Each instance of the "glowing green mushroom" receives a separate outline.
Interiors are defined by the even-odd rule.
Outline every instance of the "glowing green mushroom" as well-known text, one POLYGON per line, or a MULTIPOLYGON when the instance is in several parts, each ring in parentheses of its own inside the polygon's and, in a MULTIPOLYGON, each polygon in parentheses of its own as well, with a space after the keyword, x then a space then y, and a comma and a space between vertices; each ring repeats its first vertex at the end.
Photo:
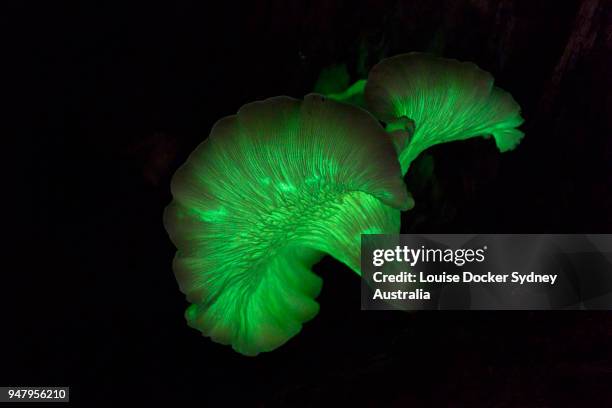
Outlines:
POLYGON ((387 124, 389 130, 412 126, 411 119, 416 127, 413 138, 400 149, 399 156, 403 174, 407 171, 411 162, 424 150, 435 144, 479 136, 493 136, 499 150, 503 152, 514 149, 523 137, 523 132, 515 128, 523 122, 519 107, 510 94, 493 85, 494 79, 489 73, 478 68, 475 64, 437 57, 420 53, 409 53, 385 59, 375 66, 370 72, 365 91, 365 97, 368 108, 374 115, 387 124))
POLYGON ((395 151, 388 135, 375 119, 364 110, 311 94, 301 101, 286 97, 277 97, 243 106, 236 115, 222 119, 215 124, 208 139, 200 144, 174 176, 172 182, 173 201, 164 212, 164 225, 178 249, 174 262, 174 271, 181 290, 192 304, 186 311, 187 323, 218 343, 229 344, 240 353, 251 355, 277 348, 300 331, 302 323, 317 315, 318 305, 314 300, 321 287, 321 279, 311 271, 311 266, 328 253, 359 273, 360 233, 398 233, 400 224, 399 209, 409 209, 413 203, 403 183, 395 151))
POLYGON ((365 108, 364 92, 367 80, 362 79, 357 81, 347 88, 341 92, 334 93, 330 93, 326 95, 329 99, 331 99, 342 102, 349 103, 353 105, 365 108))

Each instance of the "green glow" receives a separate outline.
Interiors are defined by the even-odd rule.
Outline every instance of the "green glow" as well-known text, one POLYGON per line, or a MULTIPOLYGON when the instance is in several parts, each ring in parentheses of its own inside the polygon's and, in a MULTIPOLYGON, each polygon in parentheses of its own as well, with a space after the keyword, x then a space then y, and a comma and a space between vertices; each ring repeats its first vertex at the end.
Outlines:
POLYGON ((362 108, 366 107, 364 95, 365 87, 367 82, 365 79, 361 79, 349 86, 350 77, 346 65, 332 65, 322 70, 316 83, 314 88, 314 92, 325 95, 328 98, 337 101, 351 104, 362 108))
POLYGON ((367 80, 360 80, 350 86, 346 65, 335 66, 323 71, 315 88, 329 96, 309 95, 302 101, 282 96, 245 105, 235 115, 222 119, 215 124, 208 139, 197 147, 172 179, 173 201, 164 212, 164 225, 178 249, 173 265, 179 286, 191 304, 184 313, 188 324, 217 342, 230 345, 241 354, 252 355, 277 348, 300 331, 302 323, 317 315, 318 305, 315 301, 323 282, 310 268, 328 253, 360 274, 360 234, 399 233, 400 211, 412 208, 414 202, 401 180, 411 163, 422 151, 435 144, 478 136, 493 136, 500 151, 512 150, 522 139, 520 108, 508 93, 493 86, 493 77, 472 64, 414 53, 388 58, 374 67, 367 80), (352 105, 366 106, 387 125, 385 131, 369 112, 352 105))
POLYGON ((352 85, 343 91, 342 92, 334 93, 327 94, 326 96, 331 99, 342 102, 349 103, 353 105, 361 107, 365 107, 365 102, 364 93, 367 82, 365 79, 362 79, 357 81, 352 85))
POLYGON ((285 97, 274 98, 245 105, 237 114, 217 121, 207 140, 197 147, 172 179, 173 202, 165 210, 164 225, 178 249, 173 266, 180 289, 192 304, 185 313, 188 324, 220 344, 229 344, 240 353, 251 355, 276 348, 300 331, 302 323, 317 315, 318 305, 314 300, 321 287, 321 279, 311 271, 311 266, 328 253, 359 273, 360 253, 360 233, 398 233, 400 225, 400 209, 409 209, 414 203, 405 188, 391 138, 367 111, 311 94, 301 101, 285 97))
POLYGON ((493 135, 498 149, 502 152, 514 149, 525 134, 516 128, 524 121, 520 115, 520 108, 509 93, 493 86, 493 77, 473 64, 456 61, 419 53, 410 53, 396 56, 382 61, 374 67, 370 73, 365 91, 365 98, 369 109, 391 129, 402 128, 404 123, 408 118, 414 121, 416 128, 411 139, 400 152, 400 159, 403 174, 407 171, 411 163, 422 151, 435 144, 479 136, 493 135))
POLYGON ((314 92, 323 95, 327 95, 341 92, 349 86, 350 78, 347 68, 345 64, 340 64, 338 65, 332 65, 321 70, 320 74, 314 87, 314 92))

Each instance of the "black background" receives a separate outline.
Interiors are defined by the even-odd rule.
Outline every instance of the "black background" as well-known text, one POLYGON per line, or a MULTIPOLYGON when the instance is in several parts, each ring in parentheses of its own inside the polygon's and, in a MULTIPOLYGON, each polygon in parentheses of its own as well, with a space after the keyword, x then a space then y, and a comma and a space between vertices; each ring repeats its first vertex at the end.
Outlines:
POLYGON ((323 67, 344 62, 355 81, 382 57, 410 51, 430 51, 475 63, 494 74, 497 85, 511 92, 523 109, 525 138, 514 152, 499 155, 492 141, 479 138, 434 147, 420 157, 406 179, 418 205, 403 216, 402 231, 424 233, 612 233, 611 50, 612 46, 610 1, 601 0, 569 1, 293 1, 251 1, 135 3, 79 2, 6 3, 20 18, 10 21, 9 49, 16 53, 6 61, 22 63, 17 76, 8 78, 17 92, 11 104, 25 108, 21 121, 25 149, 16 172, 34 176, 7 196, 27 213, 12 239, 23 250, 13 251, 20 263, 4 275, 13 278, 6 286, 0 379, 3 385, 70 385, 72 402, 88 406, 122 400, 182 405, 221 406, 337 405, 495 407, 609 406, 612 402, 612 314, 604 312, 430 312, 360 312, 360 281, 348 268, 328 257, 314 269, 324 277, 320 314, 294 338, 274 352, 248 359, 186 327, 182 314, 187 305, 174 280, 170 264, 175 251, 161 224, 162 209, 170 202, 169 181, 174 171, 206 136, 214 122, 249 102, 277 95, 301 96, 311 91, 323 67))

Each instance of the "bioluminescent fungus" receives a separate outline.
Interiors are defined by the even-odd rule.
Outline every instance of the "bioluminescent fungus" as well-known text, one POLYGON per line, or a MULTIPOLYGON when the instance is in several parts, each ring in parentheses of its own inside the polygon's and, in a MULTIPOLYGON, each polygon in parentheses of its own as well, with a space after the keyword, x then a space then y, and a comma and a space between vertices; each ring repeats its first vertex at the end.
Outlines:
POLYGON ((520 107, 509 93, 493 85, 494 79, 488 72, 482 70, 473 63, 463 62, 420 53, 410 53, 396 56, 380 61, 370 72, 365 91, 365 97, 368 109, 391 130, 401 128, 412 119, 416 128, 411 140, 398 152, 403 174, 407 171, 412 161, 424 150, 436 144, 479 136, 493 136, 499 150, 503 152, 514 149, 523 137, 523 132, 515 128, 523 122, 520 112, 520 107))
POLYGON ((366 107, 364 95, 365 88, 367 81, 364 79, 362 79, 357 81, 347 88, 341 92, 327 94, 326 96, 330 99, 351 104, 357 106, 364 108, 366 107))
POLYGON ((330 99, 358 106, 365 109, 366 108, 364 96, 364 92, 366 83, 365 79, 358 80, 349 86, 350 77, 346 65, 334 65, 324 68, 321 72, 314 87, 314 93, 321 94, 330 99))
MULTIPOLYGON (((321 280, 310 268, 327 253, 359 272, 360 266, 360 233, 398 233, 400 224, 399 209, 407 210, 414 204, 403 183, 395 151, 388 135, 375 118, 366 111, 316 95, 308 95, 302 101, 286 97, 278 97, 245 105, 235 115, 222 119, 215 124, 208 139, 200 144, 174 176, 171 187, 174 199, 164 213, 164 225, 178 250, 173 265, 179 287, 192 305, 186 311, 187 323, 218 343, 229 344, 241 354, 252 355, 277 348, 300 331, 302 323, 317 315, 318 305, 314 300, 321 287, 321 280)), ((397 132, 394 136, 399 141, 403 136, 397 132)))

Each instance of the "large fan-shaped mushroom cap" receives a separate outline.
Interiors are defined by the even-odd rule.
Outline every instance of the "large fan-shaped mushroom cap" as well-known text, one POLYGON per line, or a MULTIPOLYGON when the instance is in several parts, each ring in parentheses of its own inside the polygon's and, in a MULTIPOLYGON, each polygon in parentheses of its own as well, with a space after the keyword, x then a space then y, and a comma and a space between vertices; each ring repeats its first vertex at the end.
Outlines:
POLYGON ((359 272, 360 254, 360 233, 398 233, 400 221, 399 209, 409 209, 414 203, 404 187, 393 143, 376 119, 364 110, 311 94, 301 101, 286 97, 277 97, 243 106, 238 113, 217 122, 207 140, 200 144, 174 176, 172 182, 173 201, 164 214, 165 226, 178 249, 174 262, 175 274, 181 290, 192 304, 185 313, 188 323, 219 343, 228 344, 241 353, 251 355, 276 348, 300 331, 302 323, 316 315, 319 306, 314 300, 321 287, 321 279, 309 268, 327 253, 359 272))

